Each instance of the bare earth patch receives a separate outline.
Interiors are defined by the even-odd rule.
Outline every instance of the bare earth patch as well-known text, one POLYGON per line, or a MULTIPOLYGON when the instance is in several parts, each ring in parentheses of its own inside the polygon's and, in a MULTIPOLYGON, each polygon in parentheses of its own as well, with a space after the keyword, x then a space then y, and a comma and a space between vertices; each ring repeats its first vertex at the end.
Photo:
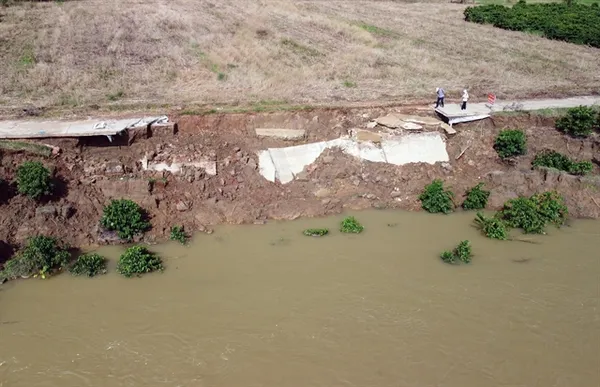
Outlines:
POLYGON ((584 94, 597 90, 600 85, 600 50, 546 39, 523 33, 506 31, 462 21, 464 5, 445 3, 406 3, 390 1, 195 0, 147 0, 134 2, 117 0, 82 0, 78 1, 22 3, 0 9, 0 105, 19 108, 31 103, 40 106, 60 106, 66 109, 85 106, 107 106, 114 109, 139 104, 171 105, 259 103, 265 105, 344 101, 418 99, 432 98, 435 86, 445 86, 450 98, 457 97, 465 86, 476 99, 494 91, 499 98, 549 95, 584 94))

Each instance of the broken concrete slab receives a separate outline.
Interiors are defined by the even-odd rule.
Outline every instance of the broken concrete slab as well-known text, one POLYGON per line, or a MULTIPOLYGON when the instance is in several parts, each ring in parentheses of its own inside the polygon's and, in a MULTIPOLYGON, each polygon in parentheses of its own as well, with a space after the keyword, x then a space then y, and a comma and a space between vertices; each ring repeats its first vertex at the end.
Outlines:
POLYGON ((401 124, 401 128, 407 130, 422 130, 423 128, 424 127, 420 125, 412 122, 404 122, 401 124))
POLYGON ((367 123, 366 128, 368 129, 372 129, 376 127, 377 126, 377 122, 373 121, 369 121, 371 122, 367 123))
POLYGON ((170 172, 173 174, 179 174, 184 167, 187 167, 197 169, 202 169, 209 175, 216 175, 217 173, 216 161, 211 160, 204 158, 199 160, 188 162, 178 162, 177 160, 173 160, 170 164, 166 162, 150 162, 146 156, 140 160, 143 170, 160 172, 165 171, 170 172))
POLYGON ((306 134, 306 130, 290 129, 282 129, 262 128, 258 128, 254 130, 258 137, 268 137, 281 139, 286 140, 296 140, 303 139, 306 134))
POLYGON ((381 135, 377 133, 369 131, 363 130, 359 130, 356 135, 356 137, 357 141, 362 142, 367 142, 380 143, 382 139, 381 135))
POLYGON ((380 125, 395 129, 401 126, 404 121, 397 115, 392 114, 388 114, 388 115, 375 119, 375 122, 380 125))
POLYGON ((294 180, 295 176, 303 171, 306 166, 313 163, 325 149, 338 148, 347 154, 366 161, 388 163, 396 165, 423 162, 431 164, 450 160, 441 134, 437 132, 418 133, 382 139, 380 147, 370 142, 358 142, 348 138, 341 138, 333 140, 282 148, 272 148, 259 152, 259 169, 262 176, 273 183, 277 180, 284 184, 294 180))
POLYGON ((448 134, 456 134, 456 130, 452 128, 452 126, 448 124, 444 123, 441 123, 441 128, 448 134))

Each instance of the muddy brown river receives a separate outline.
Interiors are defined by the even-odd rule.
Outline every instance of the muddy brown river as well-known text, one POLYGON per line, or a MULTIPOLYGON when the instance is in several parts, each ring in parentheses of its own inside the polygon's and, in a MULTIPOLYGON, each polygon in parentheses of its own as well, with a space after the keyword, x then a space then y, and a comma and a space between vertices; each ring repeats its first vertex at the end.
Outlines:
POLYGON ((525 236, 530 243, 492 241, 480 235, 471 225, 473 213, 435 216, 421 213, 372 211, 355 214, 367 229, 360 235, 342 235, 336 230, 340 217, 251 226, 219 227, 213 235, 198 235, 187 248, 171 243, 152 247, 164 257, 166 272, 133 279, 122 278, 113 271, 121 246, 101 249, 111 260, 111 272, 99 278, 89 279, 62 275, 46 280, 30 279, 0 286, 0 387, 164 386, 294 386, 322 386, 559 387, 592 387, 600 385, 600 284, 599 222, 579 220, 561 230, 551 229, 548 236, 525 236), (472 265, 446 265, 438 257, 442 250, 452 248, 462 239, 471 239, 474 255, 472 265), (332 234, 324 238, 303 237, 300 231, 307 227, 330 227, 332 234))

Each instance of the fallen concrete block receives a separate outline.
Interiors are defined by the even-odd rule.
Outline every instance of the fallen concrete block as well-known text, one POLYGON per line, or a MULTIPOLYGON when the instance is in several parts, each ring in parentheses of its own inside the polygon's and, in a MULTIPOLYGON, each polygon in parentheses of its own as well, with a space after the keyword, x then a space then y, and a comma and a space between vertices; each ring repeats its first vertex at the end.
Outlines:
POLYGON ((155 137, 172 136, 177 133, 177 124, 173 122, 166 123, 154 123, 150 125, 150 130, 151 136, 155 137))
POLYGON ((256 128, 255 130, 257 137, 268 137, 281 139, 286 140, 297 140, 305 138, 306 130, 286 129, 256 128))
POLYGON ((441 123, 441 128, 448 134, 456 134, 456 130, 453 129, 450 125, 445 123, 441 123))
POLYGON ((406 130, 422 130, 423 128, 424 127, 420 125, 412 122, 405 122, 401 124, 401 128, 405 129, 406 130))
POLYGON ((357 141, 362 142, 367 142, 380 143, 381 141, 381 136, 380 134, 369 131, 363 130, 359 130, 357 133, 356 137, 357 141))
POLYGON ((395 129, 401 126, 403 122, 397 115, 390 114, 386 115, 386 116, 375 119, 375 122, 380 125, 395 129))

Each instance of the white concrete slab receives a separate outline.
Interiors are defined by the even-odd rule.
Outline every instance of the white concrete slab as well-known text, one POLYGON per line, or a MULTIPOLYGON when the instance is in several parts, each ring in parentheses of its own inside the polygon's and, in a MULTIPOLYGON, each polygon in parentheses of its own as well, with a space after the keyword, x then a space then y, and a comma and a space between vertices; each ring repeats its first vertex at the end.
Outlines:
POLYGON ((152 123, 164 123, 168 122, 168 118, 164 116, 152 117, 116 120, 109 120, 93 119, 77 121, 40 121, 36 120, 28 121, 0 121, 0 139, 17 139, 40 138, 63 137, 113 136, 116 135, 128 129, 142 126, 146 126, 152 123))
POLYGON ((296 140, 301 139, 305 137, 306 132, 305 130, 287 129, 260 128, 256 128, 255 132, 258 137, 266 137, 277 138, 285 140, 296 140))
POLYGON ((436 162, 444 162, 449 160, 444 141, 439 132, 411 134, 382 140, 381 148, 372 143, 361 143, 349 138, 343 138, 327 141, 282 148, 272 148, 259 152, 259 171, 264 178, 275 183, 277 179, 283 184, 293 181, 294 177, 317 159, 324 150, 337 147, 347 154, 366 161, 386 163, 397 165, 403 165, 409 163, 425 162, 432 164, 436 162))
POLYGON ((160 172, 167 171, 173 174, 180 174, 182 167, 187 167, 197 169, 202 169, 209 175, 216 175, 217 172, 216 167, 216 162, 211 160, 205 159, 189 162, 181 162, 173 161, 172 163, 162 162, 149 162, 146 157, 140 160, 142 165, 143 170, 160 172))

